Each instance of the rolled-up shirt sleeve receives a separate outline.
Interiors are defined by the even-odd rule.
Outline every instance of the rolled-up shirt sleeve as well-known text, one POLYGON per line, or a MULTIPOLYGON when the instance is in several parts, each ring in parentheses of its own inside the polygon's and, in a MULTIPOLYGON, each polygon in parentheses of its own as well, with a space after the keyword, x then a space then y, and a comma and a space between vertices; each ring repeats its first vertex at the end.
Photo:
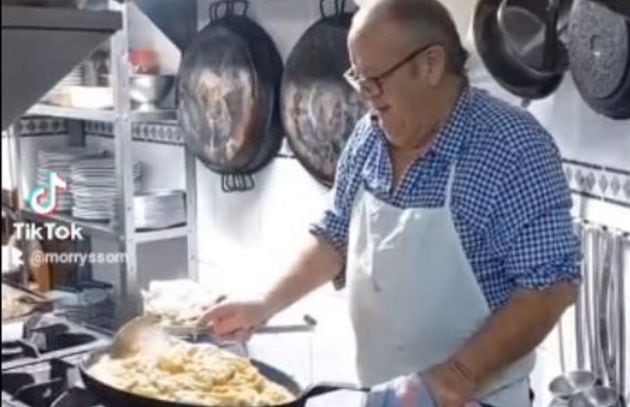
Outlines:
POLYGON ((500 217, 505 226, 499 234, 503 237, 503 246, 505 251, 504 264, 506 271, 518 287, 537 290, 544 290, 560 282, 569 282, 578 284, 581 280, 579 263, 581 259, 578 240, 574 234, 570 210, 572 203, 570 192, 562 168, 561 159, 557 148, 548 134, 538 135, 525 145, 514 168, 514 175, 501 193, 510 195, 500 212, 500 217))

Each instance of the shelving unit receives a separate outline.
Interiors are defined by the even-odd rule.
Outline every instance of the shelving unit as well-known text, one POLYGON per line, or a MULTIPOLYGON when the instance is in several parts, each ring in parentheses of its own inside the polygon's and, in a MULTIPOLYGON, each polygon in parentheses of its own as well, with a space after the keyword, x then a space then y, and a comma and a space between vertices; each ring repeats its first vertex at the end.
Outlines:
MULTIPOLYGON (((197 278, 196 253, 196 158, 186 150, 186 177, 188 220, 187 225, 160 230, 146 231, 136 231, 133 216, 133 201, 134 193, 132 148, 134 124, 143 123, 174 125, 177 121, 177 112, 173 110, 151 112, 133 111, 129 95, 130 71, 128 62, 129 38, 129 8, 132 3, 107 0, 107 8, 111 11, 118 12, 122 17, 122 28, 110 38, 111 60, 111 84, 114 98, 114 108, 99 110, 62 107, 38 103, 28 110, 24 117, 50 117, 79 122, 106 122, 111 124, 113 128, 114 155, 118 192, 115 216, 110 222, 89 222, 78 220, 67 214, 55 214, 51 216, 43 216, 28 210, 21 210, 20 215, 21 220, 35 222, 54 222, 67 225, 73 223, 82 228, 86 234, 117 241, 119 252, 125 254, 127 262, 120 264, 120 291, 123 308, 128 310, 128 318, 138 311, 139 301, 137 250, 139 244, 182 238, 188 238, 188 272, 191 278, 197 278)), ((197 27, 196 14, 196 0, 169 0, 179 5, 176 9, 181 9, 182 16, 172 16, 168 21, 158 19, 151 15, 151 3, 139 1, 137 6, 173 41, 177 25, 197 27), (182 21, 181 17, 195 21, 182 21)), ((8 132, 17 143, 13 149, 20 163, 19 137, 11 127, 8 132)), ((177 44, 178 48, 186 44, 178 31, 177 44)), ((24 197, 23 191, 19 191, 20 197, 24 197)), ((77 129, 84 126, 72 126, 77 129)), ((83 141, 85 134, 81 134, 83 141)), ((77 135, 71 134, 71 138, 77 135)))

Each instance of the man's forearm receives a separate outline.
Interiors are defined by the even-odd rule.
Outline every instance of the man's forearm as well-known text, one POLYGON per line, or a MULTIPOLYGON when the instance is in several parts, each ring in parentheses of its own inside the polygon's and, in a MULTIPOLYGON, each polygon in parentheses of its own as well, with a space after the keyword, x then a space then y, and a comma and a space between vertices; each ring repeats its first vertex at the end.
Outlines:
POLYGON ((322 239, 309 236, 309 243, 304 250, 300 253, 288 272, 272 289, 265 297, 265 301, 269 309, 270 316, 277 313, 286 308, 310 292, 335 278, 342 271, 343 263, 343 258, 333 247, 322 239))
POLYGON ((553 328, 566 308, 575 301, 577 294, 577 287, 568 283, 562 283, 544 291, 520 290, 499 310, 493 315, 488 320, 478 332, 460 349, 453 356, 446 364, 446 369, 451 370, 453 375, 459 375, 463 383, 468 383, 470 391, 477 392, 502 370, 526 355, 538 346, 553 328))

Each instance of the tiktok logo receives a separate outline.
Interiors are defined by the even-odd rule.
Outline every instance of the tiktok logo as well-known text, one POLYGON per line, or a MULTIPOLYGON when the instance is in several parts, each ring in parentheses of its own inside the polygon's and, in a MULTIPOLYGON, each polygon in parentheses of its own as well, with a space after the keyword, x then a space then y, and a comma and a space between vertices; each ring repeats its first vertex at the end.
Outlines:
POLYGON ((37 186, 31 193, 28 201, 32 210, 38 214, 47 215, 54 213, 57 207, 57 190, 67 190, 67 183, 58 176, 56 172, 50 172, 48 182, 47 184, 37 186))

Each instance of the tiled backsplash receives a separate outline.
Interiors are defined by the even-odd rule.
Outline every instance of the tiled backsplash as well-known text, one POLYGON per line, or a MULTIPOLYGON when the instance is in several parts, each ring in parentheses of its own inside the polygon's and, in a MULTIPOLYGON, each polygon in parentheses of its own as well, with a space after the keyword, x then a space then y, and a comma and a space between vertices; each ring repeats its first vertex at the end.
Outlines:
POLYGON ((600 199, 609 203, 625 207, 630 208, 630 171, 619 169, 605 167, 568 159, 564 161, 564 170, 572 192, 591 198, 600 199))

